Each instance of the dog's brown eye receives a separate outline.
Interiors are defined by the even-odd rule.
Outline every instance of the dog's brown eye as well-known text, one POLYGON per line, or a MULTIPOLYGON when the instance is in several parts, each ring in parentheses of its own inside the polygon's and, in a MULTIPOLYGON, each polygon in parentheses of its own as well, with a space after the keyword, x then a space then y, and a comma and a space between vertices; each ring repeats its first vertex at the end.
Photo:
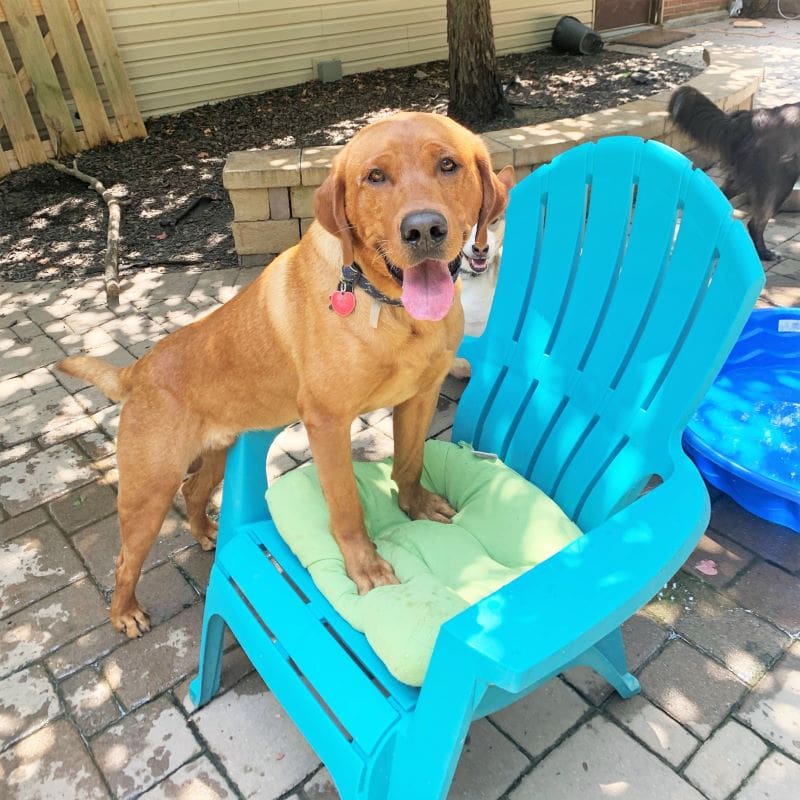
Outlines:
POLYGON ((385 173, 381 170, 376 168, 371 170, 368 174, 367 178, 370 183, 378 184, 385 181, 385 173))
POLYGON ((443 158, 440 162, 440 170, 445 173, 450 173, 454 172, 457 168, 457 164, 450 158, 443 158))

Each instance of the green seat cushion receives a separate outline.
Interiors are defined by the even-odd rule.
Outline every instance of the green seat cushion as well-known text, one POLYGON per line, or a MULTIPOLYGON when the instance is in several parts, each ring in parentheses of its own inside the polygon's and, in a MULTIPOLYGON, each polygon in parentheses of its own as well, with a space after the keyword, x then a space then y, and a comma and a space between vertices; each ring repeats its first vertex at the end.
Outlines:
POLYGON ((411 521, 398 506, 396 484, 391 480, 392 459, 379 462, 357 462, 354 468, 368 532, 381 556, 391 563, 401 584, 376 588, 361 597, 346 573, 342 555, 329 530, 328 512, 314 466, 302 467, 283 476, 267 490, 268 505, 277 529, 311 576, 320 591, 348 623, 365 634, 372 647, 397 679, 413 686, 422 684, 441 624, 547 558, 580 536, 581 532, 546 494, 497 459, 477 456, 468 446, 433 440, 426 442, 422 485, 446 498, 458 512, 450 525, 424 520, 411 521))

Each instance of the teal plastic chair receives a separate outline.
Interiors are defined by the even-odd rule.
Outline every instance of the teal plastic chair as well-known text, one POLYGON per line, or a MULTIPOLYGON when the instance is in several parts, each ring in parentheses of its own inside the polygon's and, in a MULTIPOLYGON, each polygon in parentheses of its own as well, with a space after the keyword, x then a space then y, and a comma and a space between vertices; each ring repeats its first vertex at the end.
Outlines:
POLYGON ((199 674, 191 688, 194 703, 204 705, 219 688, 224 625, 228 625, 256 668, 329 769, 343 800, 440 800, 446 796, 470 723, 512 703, 562 671, 581 664, 594 668, 625 698, 640 690, 636 678, 627 670, 620 625, 656 593, 689 555, 707 525, 710 504, 704 482, 681 448, 681 431, 731 349, 763 285, 763 272, 750 239, 718 188, 683 156, 659 143, 628 137, 613 137, 573 148, 527 177, 511 193, 500 279, 485 335, 465 341, 460 353, 472 362, 472 378, 459 405, 452 438, 496 454, 551 495, 585 533, 569 547, 442 625, 422 688, 411 688, 394 679, 361 635, 344 622, 319 592, 276 531, 264 502, 266 453, 277 432, 247 432, 231 450, 227 462, 217 554, 207 593, 199 674), (646 494, 641 492, 653 474, 664 481, 646 494))

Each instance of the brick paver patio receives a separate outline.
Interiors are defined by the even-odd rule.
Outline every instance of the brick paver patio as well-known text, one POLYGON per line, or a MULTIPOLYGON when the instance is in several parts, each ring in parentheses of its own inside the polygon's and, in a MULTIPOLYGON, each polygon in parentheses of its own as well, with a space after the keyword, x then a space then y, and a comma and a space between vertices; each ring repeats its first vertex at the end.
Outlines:
MULTIPOLYGON (((118 409, 94 389, 54 371, 52 364, 67 353, 89 352, 123 364, 144 353, 159 337, 225 301, 257 274, 257 269, 207 272, 141 272, 123 282, 123 304, 113 312, 104 307, 99 278, 80 283, 0 284, 0 796, 12 798, 130 798, 332 800, 338 796, 327 772, 233 641, 229 640, 220 696, 197 712, 188 701, 188 683, 196 668, 203 595, 213 555, 201 551, 189 534, 178 502, 146 564, 139 594, 153 613, 154 631, 133 642, 112 630, 106 618, 116 549, 114 436, 118 409)), ((466 800, 588 800, 599 797, 632 800, 796 800, 800 795, 800 535, 755 518, 715 491, 711 524, 700 545, 674 579, 624 627, 631 663, 642 684, 643 694, 625 703, 588 670, 574 670, 552 681, 521 702, 473 726, 449 797, 466 800), (700 561, 713 561, 712 575, 697 570, 700 561)), ((696 28, 700 35, 673 50, 681 57, 695 59, 702 43, 763 48, 768 74, 760 99, 768 104, 796 100, 800 63, 800 23, 769 22, 765 30, 730 36, 727 20, 696 28)), ((782 260, 769 266, 762 304, 800 306, 800 214, 782 214, 766 231, 782 260)), ((354 451, 359 458, 379 458, 391 453, 391 425, 386 413, 375 412, 354 425, 354 451)), ((305 435, 298 425, 282 435, 269 460, 272 476, 293 468, 310 457, 305 435)), ((430 435, 447 438, 463 383, 448 378, 430 435)))

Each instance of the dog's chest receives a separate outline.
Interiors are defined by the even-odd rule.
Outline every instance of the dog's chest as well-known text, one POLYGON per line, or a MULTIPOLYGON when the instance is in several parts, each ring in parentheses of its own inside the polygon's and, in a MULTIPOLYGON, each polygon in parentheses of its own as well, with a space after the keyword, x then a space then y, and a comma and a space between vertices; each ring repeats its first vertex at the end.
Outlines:
POLYGON ((495 283, 493 271, 488 272, 479 276, 462 278, 462 289, 461 300, 464 312, 465 324, 465 334, 471 336, 478 336, 482 334, 488 318, 495 290, 495 283))

